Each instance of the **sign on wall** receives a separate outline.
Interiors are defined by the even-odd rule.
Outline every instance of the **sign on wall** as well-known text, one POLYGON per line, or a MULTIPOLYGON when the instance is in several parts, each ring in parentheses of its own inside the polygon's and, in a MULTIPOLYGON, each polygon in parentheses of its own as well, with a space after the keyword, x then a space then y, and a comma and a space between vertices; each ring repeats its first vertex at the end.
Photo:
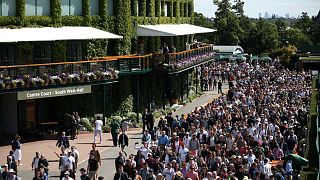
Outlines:
POLYGON ((44 98, 55 97, 73 95, 84 94, 91 93, 91 86, 89 85, 85 86, 79 86, 67 87, 50 89, 46 89, 29 91, 18 92, 17 95, 17 99, 20 100, 26 100, 44 98))

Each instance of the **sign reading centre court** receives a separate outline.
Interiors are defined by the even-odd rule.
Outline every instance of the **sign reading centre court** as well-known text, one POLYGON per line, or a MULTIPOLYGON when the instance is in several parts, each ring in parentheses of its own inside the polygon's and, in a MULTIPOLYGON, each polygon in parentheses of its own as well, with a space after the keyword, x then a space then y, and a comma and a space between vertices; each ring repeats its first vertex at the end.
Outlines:
POLYGON ((17 95, 17 99, 20 100, 25 100, 34 99, 45 98, 63 96, 73 95, 82 94, 91 93, 91 86, 74 86, 72 87, 67 87, 50 89, 46 89, 30 91, 18 92, 17 95))

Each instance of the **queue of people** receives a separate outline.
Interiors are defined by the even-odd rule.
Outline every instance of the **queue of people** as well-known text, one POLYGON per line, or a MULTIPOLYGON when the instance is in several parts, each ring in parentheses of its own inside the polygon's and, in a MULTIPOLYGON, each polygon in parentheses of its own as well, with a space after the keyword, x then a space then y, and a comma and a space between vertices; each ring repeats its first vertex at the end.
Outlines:
MULTIPOLYGON (((234 180, 239 179, 298 179, 300 167, 287 157, 293 154, 304 156, 306 146, 298 142, 305 137, 305 127, 307 123, 310 97, 312 76, 310 72, 304 71, 290 71, 277 62, 253 65, 245 62, 235 63, 228 63, 222 62, 213 64, 207 69, 212 75, 216 74, 212 71, 218 66, 223 66, 228 69, 227 79, 232 83, 227 94, 223 94, 212 102, 198 108, 188 114, 174 117, 171 113, 160 119, 158 126, 158 134, 153 138, 153 132, 145 130, 142 136, 142 147, 135 143, 136 155, 127 156, 121 151, 115 162, 116 172, 114 179, 170 180, 181 179, 197 180, 230 179, 234 180)), ((216 78, 220 80, 221 76, 216 78)))

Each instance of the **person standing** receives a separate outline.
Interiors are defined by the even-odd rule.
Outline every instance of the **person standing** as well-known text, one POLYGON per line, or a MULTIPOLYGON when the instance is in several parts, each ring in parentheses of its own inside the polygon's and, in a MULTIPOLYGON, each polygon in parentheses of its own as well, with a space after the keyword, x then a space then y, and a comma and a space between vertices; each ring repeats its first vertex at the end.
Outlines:
POLYGON ((76 119, 75 112, 73 112, 70 118, 70 136, 73 141, 76 137, 76 133, 78 124, 76 119))
POLYGON ((122 151, 124 152, 124 150, 125 146, 129 146, 128 145, 129 140, 127 135, 126 135, 124 131, 123 131, 121 135, 119 137, 119 146, 120 146, 122 151))
POLYGON ((113 122, 111 124, 111 133, 113 141, 113 146, 116 147, 117 145, 119 131, 119 127, 120 127, 118 123, 113 119, 113 122))
POLYGON ((19 166, 22 165, 21 162, 22 157, 21 146, 21 142, 20 144, 21 137, 18 135, 16 135, 15 139, 12 143, 12 149, 14 153, 13 154, 14 159, 17 161, 17 165, 19 166))
POLYGON ((222 84, 221 80, 219 80, 218 85, 218 94, 221 93, 222 95, 222 84))
POLYGON ((7 166, 10 171, 11 169, 14 170, 14 171, 17 175, 17 166, 16 162, 12 160, 12 156, 7 156, 7 163, 5 163, 9 166, 7 166))
POLYGON ((143 126, 143 130, 142 135, 144 131, 145 132, 147 126, 148 120, 148 109, 145 109, 144 113, 142 115, 143 126))
POLYGON ((95 124, 94 139, 94 143, 96 143, 96 137, 99 133, 100 140, 100 143, 99 144, 103 143, 102 142, 102 130, 103 122, 98 115, 96 122, 95 120, 95 124))

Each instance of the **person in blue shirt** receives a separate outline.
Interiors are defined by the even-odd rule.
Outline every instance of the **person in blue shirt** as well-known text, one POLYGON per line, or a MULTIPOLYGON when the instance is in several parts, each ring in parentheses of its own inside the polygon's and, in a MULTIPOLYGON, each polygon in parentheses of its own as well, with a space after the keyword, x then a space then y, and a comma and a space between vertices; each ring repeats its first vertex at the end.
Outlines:
POLYGON ((160 137, 158 139, 158 146, 160 147, 160 151, 164 151, 166 147, 166 145, 170 144, 169 143, 169 139, 167 135, 166 136, 165 131, 162 131, 162 133, 160 137))

